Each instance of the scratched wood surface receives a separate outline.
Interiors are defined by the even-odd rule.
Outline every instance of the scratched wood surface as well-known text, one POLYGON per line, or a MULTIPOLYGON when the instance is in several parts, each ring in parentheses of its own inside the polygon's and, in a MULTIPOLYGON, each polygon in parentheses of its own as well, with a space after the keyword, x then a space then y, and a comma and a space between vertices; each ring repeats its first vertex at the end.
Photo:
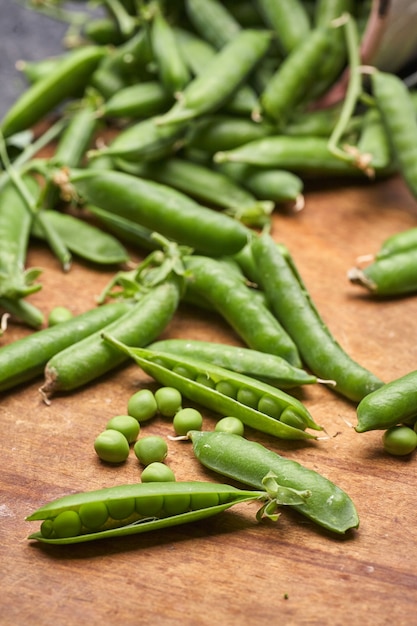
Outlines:
MULTIPOLYGON (((278 623, 287 625, 406 624, 416 623, 417 587, 415 527, 417 504, 415 481, 417 457, 397 459, 383 453, 380 433, 357 434, 352 427, 356 422, 355 406, 320 386, 302 388, 298 395, 331 436, 330 440, 307 444, 284 443, 248 430, 247 436, 325 475, 351 494, 360 515, 360 528, 343 537, 334 537, 287 509, 276 523, 255 521, 256 506, 243 505, 210 520, 134 537, 66 547, 46 547, 26 541, 33 527, 24 517, 46 502, 67 493, 138 481, 141 470, 133 452, 125 464, 109 468, 95 457, 93 441, 111 416, 125 412, 129 395, 145 385, 154 388, 152 381, 131 363, 95 383, 69 395, 58 396, 46 407, 38 392, 40 380, 3 394, 0 400, 0 422, 2 442, 0 553, 1 572, 0 619, 2 626, 29 623, 39 626, 84 624, 135 625, 149 624, 195 626, 220 623, 227 626, 278 623)), ((417 368, 417 297, 376 301, 348 282, 346 274, 358 255, 375 251, 386 236, 417 224, 417 204, 399 179, 395 178, 373 184, 308 185, 305 210, 297 214, 275 213, 273 235, 288 246, 318 308, 336 338, 353 357, 387 381, 417 368)), ((47 314, 55 305, 64 305, 79 313, 94 306, 94 299, 113 274, 113 270, 103 271, 76 261, 69 273, 63 274, 47 249, 40 244, 31 246, 28 265, 43 267, 42 290, 30 299, 47 314)), ((217 315, 183 305, 162 336, 198 338, 240 344, 239 339, 217 315)), ((222 478, 204 470, 194 458, 189 443, 170 441, 167 461, 179 480, 218 480, 222 478)), ((143 426, 142 433, 172 434, 170 421, 158 418, 143 426)), ((30 332, 14 323, 0 342, 7 343, 30 332)), ((204 411, 204 428, 213 428, 217 416, 204 411)), ((133 259, 140 258, 142 251, 132 251, 133 259)))

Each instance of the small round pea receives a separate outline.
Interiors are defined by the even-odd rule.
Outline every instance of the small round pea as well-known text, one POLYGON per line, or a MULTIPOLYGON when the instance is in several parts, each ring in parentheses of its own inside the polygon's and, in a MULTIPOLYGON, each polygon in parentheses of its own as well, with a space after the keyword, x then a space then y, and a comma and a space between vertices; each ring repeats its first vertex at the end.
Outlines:
POLYGON ((385 431, 382 438, 383 440, 383 446, 385 451, 393 455, 400 456, 404 456, 414 451, 417 446, 417 433, 409 427, 400 425, 391 427, 385 431))
POLYGON ((118 431, 122 433, 126 438, 129 443, 136 441, 140 431, 140 425, 137 419, 129 415, 117 415, 112 418, 107 422, 106 427, 107 431, 109 429, 118 431))
POLYGON ((57 515, 57 516, 53 521, 53 528, 55 535, 59 538, 70 537, 79 535, 81 530, 81 521, 79 516, 77 512, 73 510, 66 510, 57 515))
POLYGON ((176 478, 174 472, 168 466, 161 462, 155 462, 150 464, 142 471, 141 478, 141 482, 175 482, 176 478))
POLYGON ((67 307, 61 306, 55 306, 50 312, 48 316, 48 327, 53 326, 73 318, 73 313, 67 307))
POLYGON ((216 390, 220 393, 227 396, 232 398, 236 398, 237 392, 236 388, 228 381, 219 381, 216 385, 216 390))
POLYGON ((161 462, 166 458, 168 451, 168 446, 166 440, 162 437, 155 435, 151 435, 141 438, 134 444, 134 451, 136 456, 143 465, 148 465, 154 462, 161 462))
POLYGON ((160 387, 155 393, 155 399, 157 404, 158 410, 163 416, 168 417, 172 417, 181 409, 182 403, 182 397, 180 392, 176 389, 172 387, 160 387))
POLYGON ((104 502, 88 502, 81 505, 78 512, 81 522, 84 526, 91 530, 96 530, 104 525, 108 518, 108 510, 104 502))
POLYGON ((155 515, 160 512, 163 506, 164 502, 164 497, 161 495, 154 495, 143 498, 136 498, 135 508, 138 514, 146 517, 155 515))
POLYGON ((42 522, 40 527, 40 531, 43 537, 48 538, 53 536, 54 530, 53 524, 53 520, 49 519, 47 519, 42 522))
POLYGON ((243 422, 239 419, 230 415, 219 420, 216 424, 214 431, 225 432, 242 436, 244 435, 244 426, 243 422))
POLYGON ((94 443, 94 449, 101 460, 112 463, 120 463, 125 461, 128 457, 130 448, 129 449, 129 444, 125 436, 120 432, 115 430, 107 429, 98 435, 94 443))
POLYGON ((125 519, 132 515, 135 510, 135 498, 123 498, 125 499, 110 500, 106 503, 109 515, 112 519, 116 520, 125 519))
POLYGON ((141 389, 133 394, 128 401, 127 411, 129 415, 133 417, 139 422, 144 422, 154 417, 158 409, 156 400, 154 394, 148 389, 141 389))
POLYGON ((178 494, 174 496, 165 497, 164 502, 164 511, 166 515, 176 515, 187 512, 190 508, 190 503, 191 499, 190 494, 178 494))
POLYGON ((173 424, 176 435, 185 435, 191 430, 201 430, 203 423, 203 418, 201 413, 197 410, 193 408, 185 408, 178 411, 175 415, 173 419, 173 424))

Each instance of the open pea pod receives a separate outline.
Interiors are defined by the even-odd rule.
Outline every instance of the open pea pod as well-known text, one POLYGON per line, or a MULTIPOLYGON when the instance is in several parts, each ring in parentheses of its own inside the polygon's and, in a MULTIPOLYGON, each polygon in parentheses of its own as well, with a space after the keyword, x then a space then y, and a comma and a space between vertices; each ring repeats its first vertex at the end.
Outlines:
POLYGON ((280 438, 298 440, 318 438, 304 429, 322 430, 321 426, 316 423, 305 406, 298 400, 284 391, 273 386, 208 362, 187 357, 141 348, 131 348, 103 332, 103 338, 117 348, 126 353, 148 374, 163 385, 175 387, 184 397, 220 414, 237 416, 247 426, 280 438))
POLYGON ((71 494, 55 500, 43 506, 27 517, 26 521, 42 521, 40 531, 31 534, 28 538, 51 544, 72 544, 106 538, 112 538, 141 533, 203 519, 221 512, 236 504, 248 501, 268 498, 266 491, 243 490, 228 485, 199 481, 182 482, 153 482, 117 486, 88 492, 71 494))

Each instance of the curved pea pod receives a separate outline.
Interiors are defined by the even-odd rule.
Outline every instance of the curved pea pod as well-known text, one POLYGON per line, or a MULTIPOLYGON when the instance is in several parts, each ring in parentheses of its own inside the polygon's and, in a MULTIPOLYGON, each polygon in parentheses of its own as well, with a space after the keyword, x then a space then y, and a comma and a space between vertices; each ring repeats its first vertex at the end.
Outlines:
POLYGON ((302 358, 312 372, 321 378, 334 381, 334 390, 353 401, 359 401, 366 395, 384 384, 379 378, 352 358, 335 339, 321 317, 302 282, 295 266, 288 262, 270 235, 264 234, 253 239, 251 246, 254 260, 258 269, 258 277, 273 310, 278 319, 297 345, 302 358))
POLYGON ((374 391, 361 400, 357 407, 357 413, 358 423, 354 430, 360 433, 372 430, 378 430, 387 429, 398 424, 405 423, 411 418, 417 419, 417 371, 412 371, 407 374, 391 381, 387 383, 382 387, 374 391))
POLYGON ((69 182, 78 194, 88 203, 136 222, 173 240, 215 256, 226 254, 233 254, 242 248, 248 240, 249 229, 235 219, 200 205, 183 194, 164 185, 120 172, 108 171, 72 170, 69 174, 69 182))
MULTIPOLYGON (((69 250, 85 260, 102 265, 109 265, 123 263, 129 261, 129 255, 126 249, 116 238, 100 229, 74 216, 53 210, 43 210, 43 220, 48 222, 59 235, 69 250)), ((32 235, 44 239, 44 233, 35 220, 32 229, 32 235)))
POLYGON ((323 430, 313 419, 306 407, 298 400, 282 390, 252 378, 200 360, 146 349, 129 347, 111 336, 105 329, 103 333, 103 338, 116 348, 127 354, 148 374, 163 385, 173 387, 190 400, 225 416, 230 415, 237 417, 247 426, 280 438, 297 440, 316 439, 316 436, 306 431, 306 427, 318 430, 323 430))
POLYGON ((248 440, 238 435, 221 432, 190 431, 188 435, 192 442, 196 458, 207 468, 229 478, 258 489, 263 483, 264 477, 271 472, 275 475, 277 482, 286 487, 298 490, 309 490, 310 496, 302 504, 294 504, 293 508, 317 524, 335 533, 344 534, 347 530, 358 527, 359 519, 354 503, 345 491, 320 474, 294 461, 281 456, 259 444, 248 440))
POLYGON ((128 86, 113 94, 99 109, 100 116, 109 117, 118 117, 134 118, 149 117, 158 113, 162 113, 172 102, 172 97, 160 83, 156 81, 149 81, 128 86))
POLYGON ((75 50, 63 58, 55 69, 32 85, 21 95, 7 112, 0 125, 1 130, 4 136, 9 136, 32 126, 66 99, 75 95, 85 86, 94 71, 106 54, 106 49, 100 46, 87 46, 75 50))
POLYGON ((167 339, 155 342, 146 347, 150 349, 205 361, 221 367, 259 379, 282 388, 291 388, 300 385, 318 383, 319 379, 302 369, 293 366, 286 360, 278 356, 255 350, 238 346, 222 344, 207 341, 187 339, 167 339))
MULTIPOLYGON (((48 405, 50 396, 58 391, 70 391, 78 388, 96 379, 120 365, 128 359, 121 351, 114 348, 102 339, 101 331, 97 331, 91 335, 75 343, 55 354, 47 363, 45 367, 45 381, 39 391, 48 405)), ((176 311, 180 298, 180 285, 178 280, 173 279, 162 283, 154 287, 127 312, 105 327, 106 331, 115 335, 120 341, 127 341, 137 346, 145 345, 155 340, 164 329, 176 311)))
POLYGON ((41 530, 32 534, 27 538, 46 543, 64 545, 108 538, 121 537, 170 527, 207 518, 226 510, 236 504, 260 499, 265 496, 265 491, 244 490, 227 485, 198 481, 188 482, 167 482, 143 483, 111 487, 93 491, 68 495, 53 501, 39 509, 27 517, 25 521, 42 521, 41 530))
POLYGON ((126 302, 114 302, 96 308, 76 316, 65 322, 40 330, 0 348, 0 392, 30 380, 42 374, 46 362, 54 355, 60 351, 101 329, 123 315, 132 307, 132 303, 126 302))
POLYGON ((415 293, 417 290, 417 248, 411 248, 380 259, 376 259, 367 266, 363 268, 356 267, 349 269, 348 276, 350 282, 364 287, 373 294, 379 296, 400 296, 415 293))

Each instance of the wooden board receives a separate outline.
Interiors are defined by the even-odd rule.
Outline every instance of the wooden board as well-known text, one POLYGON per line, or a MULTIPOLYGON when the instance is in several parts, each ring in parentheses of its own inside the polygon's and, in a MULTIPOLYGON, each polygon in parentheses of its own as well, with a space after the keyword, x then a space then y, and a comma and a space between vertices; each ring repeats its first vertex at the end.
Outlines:
MULTIPOLYGON (((396 622, 397 626, 416 623, 417 585, 415 532, 417 503, 415 484, 416 458, 393 458, 382 452, 380 432, 358 435, 351 426, 356 421, 355 406, 320 386, 302 388, 299 396, 332 437, 328 440, 310 444, 284 443, 248 430, 247 436, 325 475, 351 494, 361 519, 360 528, 344 537, 334 537, 287 509, 276 523, 255 521, 256 506, 243 505, 210 520, 145 535, 69 547, 46 547, 26 541, 34 526, 24 518, 43 503, 67 493, 138 481, 141 469, 133 453, 122 467, 108 467, 97 460, 92 443, 110 417, 126 411, 128 396, 143 386, 155 386, 133 363, 75 393, 54 398, 50 407, 44 404, 38 392, 40 380, 2 395, 0 405, 2 443, 0 555, 1 577, 0 623, 4 626, 28 623, 40 626, 81 624, 133 625, 150 624, 191 626, 272 624, 342 626, 353 623, 380 625, 396 622)), ((294 215, 275 213, 273 235, 288 246, 318 308, 336 338, 353 357, 387 381, 417 368, 417 297, 376 301, 348 282, 346 275, 358 255, 375 251, 386 236, 417 224, 417 204, 401 181, 396 178, 373 184, 310 186, 304 211, 294 215)), ((75 262, 69 274, 63 274, 46 247, 32 245, 28 265, 44 267, 42 290, 30 299, 47 314, 56 305, 70 306, 75 314, 88 309, 113 273, 75 262)), ((163 335, 241 343, 221 318, 184 305, 163 335)), ((199 466, 187 442, 170 442, 168 461, 179 480, 220 479, 199 466)), ((173 434, 170 421, 159 418, 142 427, 142 433, 173 434)), ((2 340, 2 345, 30 332, 14 323, 2 340)), ((204 428, 213 428, 217 416, 204 412, 204 428)))

